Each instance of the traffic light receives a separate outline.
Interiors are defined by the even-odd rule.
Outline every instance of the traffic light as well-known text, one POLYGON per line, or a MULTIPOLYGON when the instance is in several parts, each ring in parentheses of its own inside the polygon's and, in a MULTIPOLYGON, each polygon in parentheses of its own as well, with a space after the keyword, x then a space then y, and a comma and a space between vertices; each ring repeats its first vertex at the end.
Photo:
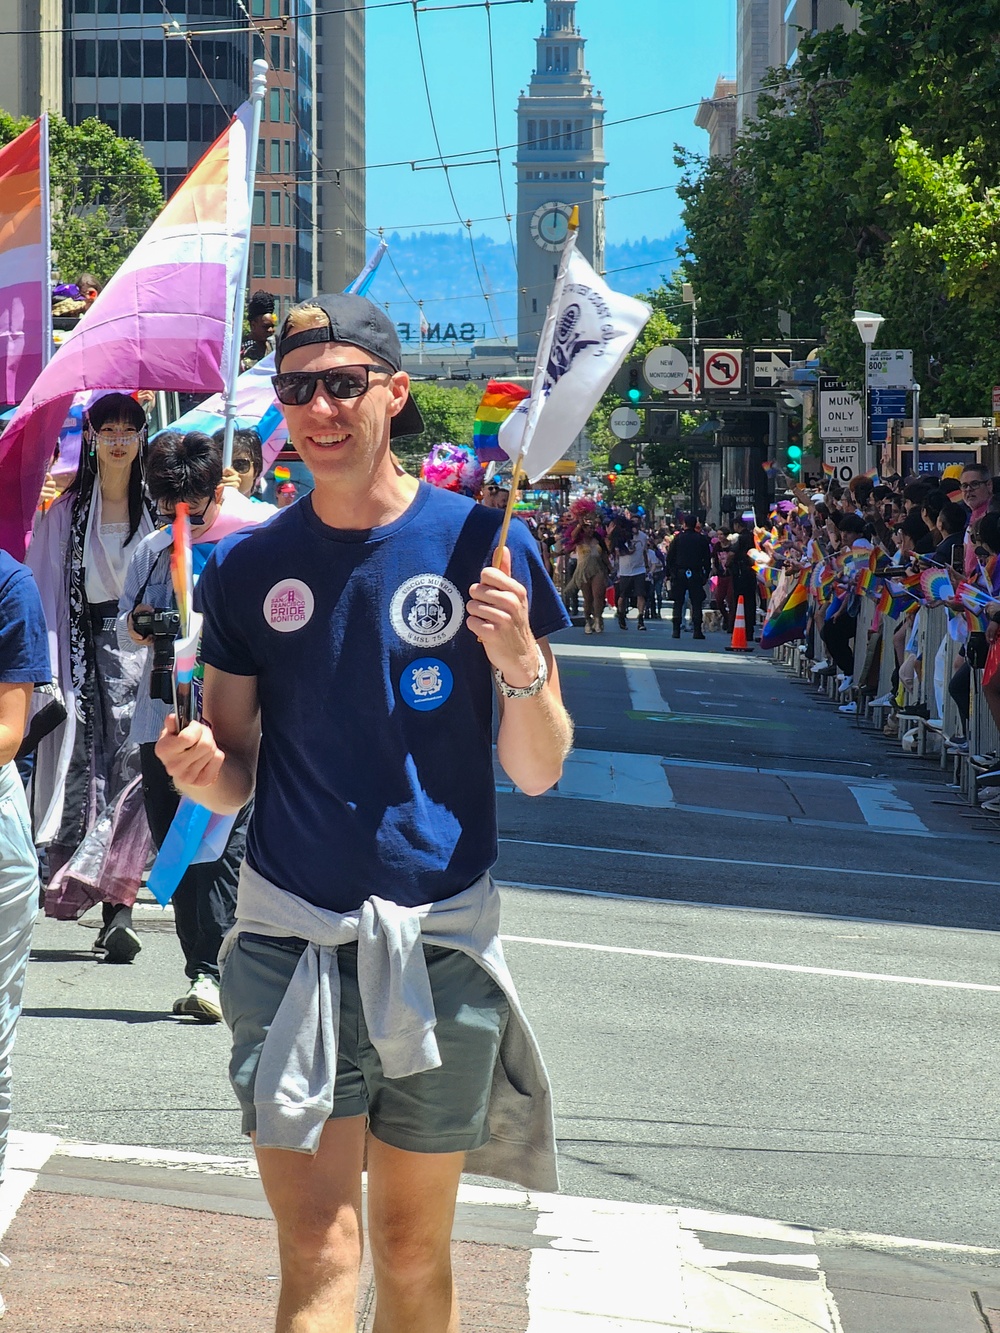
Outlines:
POLYGON ((798 478, 801 472, 802 464, 803 413, 801 407, 788 415, 786 422, 786 458, 785 471, 794 478, 798 478))
POLYGON ((638 363, 630 363, 628 367, 628 381, 627 396, 630 403, 634 406, 641 402, 643 395, 642 389, 640 383, 640 368, 638 363))
POLYGON ((616 374, 614 382, 614 391, 621 400, 631 406, 636 406, 643 400, 644 396, 642 373, 642 363, 637 360, 631 360, 621 366, 616 374))

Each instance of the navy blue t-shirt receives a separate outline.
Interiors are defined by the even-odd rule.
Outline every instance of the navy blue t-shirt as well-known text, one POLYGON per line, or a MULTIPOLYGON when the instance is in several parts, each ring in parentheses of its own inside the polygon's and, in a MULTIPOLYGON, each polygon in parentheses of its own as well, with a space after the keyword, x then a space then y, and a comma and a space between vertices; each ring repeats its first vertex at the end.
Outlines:
POLYGON ((31 571, 5 551, 0 550, 0 683, 19 683, 42 684, 51 681, 51 672, 46 622, 39 593, 31 571))
MULTIPOLYGON (((320 906, 340 912, 352 910, 373 894, 407 906, 441 900, 460 892, 494 864, 497 852, 492 747, 493 674, 483 649, 465 623, 468 591, 492 557, 503 514, 422 483, 408 510, 392 524, 368 531, 334 530, 318 520, 307 496, 259 528, 221 541, 198 582, 197 597, 204 615, 203 661, 229 674, 257 676, 262 734, 254 807, 247 842, 248 861, 269 881, 320 906)), ((568 626, 568 617, 525 524, 514 521, 509 535, 513 574, 529 591, 531 628, 538 639, 568 626)))

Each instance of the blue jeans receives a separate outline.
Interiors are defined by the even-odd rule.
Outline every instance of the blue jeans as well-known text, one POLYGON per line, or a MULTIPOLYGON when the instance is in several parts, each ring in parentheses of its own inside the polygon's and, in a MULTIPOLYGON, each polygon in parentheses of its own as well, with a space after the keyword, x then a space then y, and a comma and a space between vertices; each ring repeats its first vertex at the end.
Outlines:
POLYGON ((3 1175, 10 1116, 11 1092, 11 1057, 17 1020, 21 1011, 21 1001, 33 926, 37 915, 39 889, 37 859, 31 836, 30 823, 24 790, 15 766, 12 762, 0 768, 0 1179, 3 1175))

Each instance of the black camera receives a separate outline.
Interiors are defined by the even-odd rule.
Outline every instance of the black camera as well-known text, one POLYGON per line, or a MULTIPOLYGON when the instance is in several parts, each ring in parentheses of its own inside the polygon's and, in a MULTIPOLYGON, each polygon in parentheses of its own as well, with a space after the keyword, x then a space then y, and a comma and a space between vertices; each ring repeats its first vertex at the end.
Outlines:
POLYGON ((173 645, 180 631, 180 616, 176 610, 154 610, 150 611, 133 611, 132 624, 137 635, 147 639, 152 639, 153 655, 150 679, 150 697, 171 705, 174 701, 172 679, 174 660, 173 645))

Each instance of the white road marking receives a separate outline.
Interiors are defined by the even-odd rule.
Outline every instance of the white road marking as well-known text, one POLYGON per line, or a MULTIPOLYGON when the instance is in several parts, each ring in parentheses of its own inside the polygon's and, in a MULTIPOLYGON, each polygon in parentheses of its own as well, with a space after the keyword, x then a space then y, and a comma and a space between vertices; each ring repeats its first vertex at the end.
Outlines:
POLYGON ((909 804, 898 795, 892 785, 887 783, 861 786, 848 782, 848 787, 868 825, 883 830, 918 832, 928 833, 927 827, 909 804))
POLYGON ((58 1136, 36 1133, 28 1133, 10 1130, 5 1161, 5 1175, 0 1188, 0 1237, 6 1233, 23 1201, 35 1184, 38 1174, 60 1142, 58 1136))
POLYGON ((635 650, 621 650, 621 661, 624 666, 633 710, 641 712, 668 713, 672 711, 668 702, 663 698, 654 668, 646 652, 635 650))
POLYGON ((879 878, 891 878, 919 882, 951 883, 958 885, 1000 889, 1000 882, 971 879, 966 877, 947 877, 931 872, 925 875, 848 867, 840 863, 830 866, 795 863, 781 863, 681 854, 674 854, 627 849, 500 837, 499 842, 508 844, 556 849, 562 851, 577 851, 649 859, 784 870, 794 870, 833 874, 841 877, 845 875, 879 878))
MULTIPOLYGON (((690 669, 691 654, 681 650, 659 649, 650 646, 642 649, 652 662, 673 666, 675 670, 698 675, 704 679, 707 672, 747 669, 755 665, 755 659, 738 655, 714 656, 704 659, 704 668, 700 670, 690 669)), ((591 660, 596 663, 621 661, 621 654, 636 650, 624 645, 620 647, 608 642, 606 634, 604 643, 598 644, 563 644, 555 640, 549 641, 554 654, 559 659, 591 660)), ((768 659, 758 658, 756 662, 762 662, 768 659)))
POLYGON ((891 974, 881 974, 839 969, 829 969, 799 965, 688 954, 582 942, 561 941, 543 938, 501 935, 502 942, 521 943, 545 947, 659 959, 667 961, 690 961, 696 963, 857 980, 979 992, 1000 993, 1000 985, 910 977, 891 974))
POLYGON ((549 794, 565 798, 586 799, 653 809, 672 808, 673 796, 666 773, 658 758, 648 755, 588 750, 574 750, 566 760, 564 770, 556 789, 549 794))

